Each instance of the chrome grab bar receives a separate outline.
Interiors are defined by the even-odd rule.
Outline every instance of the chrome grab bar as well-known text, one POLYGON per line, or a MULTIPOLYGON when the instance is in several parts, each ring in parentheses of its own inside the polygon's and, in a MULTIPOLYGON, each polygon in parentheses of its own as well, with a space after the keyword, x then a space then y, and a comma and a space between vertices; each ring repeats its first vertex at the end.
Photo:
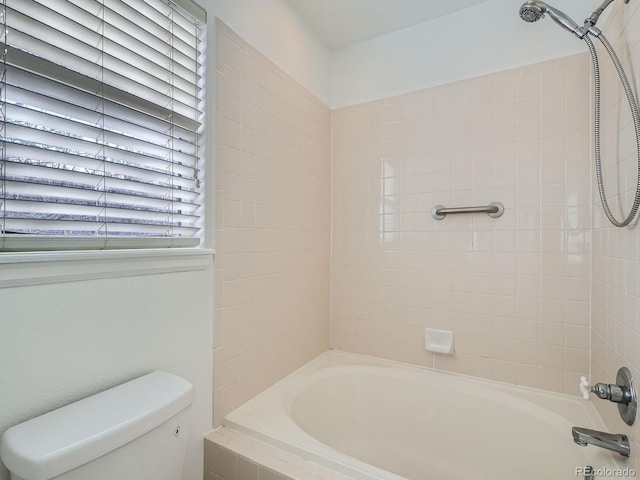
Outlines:
POLYGON ((493 202, 486 206, 464 207, 447 208, 442 205, 437 205, 432 208, 432 217, 437 220, 441 220, 445 218, 447 214, 474 213, 486 213, 493 218, 499 218, 504 212, 504 207, 502 203, 498 202, 493 202))

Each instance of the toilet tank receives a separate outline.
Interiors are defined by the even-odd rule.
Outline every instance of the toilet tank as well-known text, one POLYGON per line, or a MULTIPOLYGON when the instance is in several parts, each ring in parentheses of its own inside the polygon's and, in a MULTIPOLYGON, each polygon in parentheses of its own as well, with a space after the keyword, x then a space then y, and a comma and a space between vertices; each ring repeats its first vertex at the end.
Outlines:
POLYGON ((190 421, 190 408, 193 398, 193 386, 183 378, 164 372, 156 371, 12 427, 5 432, 0 442, 0 457, 14 480, 180 480, 186 452, 190 421))

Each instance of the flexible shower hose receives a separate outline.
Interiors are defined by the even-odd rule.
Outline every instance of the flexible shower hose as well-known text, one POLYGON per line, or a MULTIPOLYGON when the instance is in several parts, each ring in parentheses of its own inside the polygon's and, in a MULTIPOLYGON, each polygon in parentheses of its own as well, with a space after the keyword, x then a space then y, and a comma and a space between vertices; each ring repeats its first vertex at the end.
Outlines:
POLYGON ((624 89, 628 100, 632 115, 636 134, 636 144, 638 152, 638 176, 634 201, 628 216, 621 222, 615 218, 610 209, 605 195, 601 161, 600 136, 600 77, 597 53, 594 45, 588 35, 583 37, 589 48, 592 58, 594 77, 594 94, 595 98, 594 113, 594 129, 595 159, 596 175, 599 194, 606 216, 613 225, 617 227, 624 227, 630 224, 634 219, 640 205, 640 117, 636 100, 624 70, 614 50, 603 34, 597 36, 607 51, 615 67, 624 89))

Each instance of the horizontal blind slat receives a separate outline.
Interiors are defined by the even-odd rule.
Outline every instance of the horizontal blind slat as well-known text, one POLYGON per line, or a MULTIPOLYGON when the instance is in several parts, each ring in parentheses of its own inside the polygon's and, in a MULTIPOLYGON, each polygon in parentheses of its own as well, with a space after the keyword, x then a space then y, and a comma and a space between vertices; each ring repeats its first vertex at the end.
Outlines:
POLYGON ((9 24, 14 26, 18 23, 31 27, 32 31, 39 31, 36 27, 36 22, 49 33, 39 38, 50 38, 50 35, 64 35, 66 42, 78 42, 73 38, 83 38, 86 44, 98 47, 101 36, 125 47, 133 45, 132 51, 138 52, 140 46, 146 45, 144 58, 149 58, 149 52, 159 66, 173 65, 172 70, 190 80, 201 65, 197 63, 197 56, 193 53, 198 43, 198 38, 193 34, 186 40, 189 45, 188 54, 173 50, 172 32, 166 31, 164 37, 155 36, 143 28, 144 22, 131 20, 127 13, 131 15, 132 11, 124 12, 115 11, 94 0, 83 0, 76 5, 69 2, 61 4, 60 0, 8 0, 10 9, 9 24), (21 11, 29 21, 25 23, 15 16, 14 12, 20 14, 21 11), (125 42, 116 39, 125 37, 125 42), (15 4, 21 5, 14 9, 15 4), (89 8, 93 5, 99 8, 89 8))
POLYGON ((165 119, 158 118, 120 103, 116 103, 97 94, 80 90, 75 87, 56 82, 19 67, 8 65, 6 69, 6 82, 11 93, 9 97, 16 103, 35 104, 46 110, 50 102, 58 102, 62 105, 82 108, 95 113, 97 108, 106 116, 152 132, 157 132, 161 134, 172 134, 174 138, 178 139, 188 145, 196 146, 198 139, 197 132, 173 124, 165 119))
POLYGON ((175 159, 154 155, 150 152, 134 152, 121 147, 110 147, 108 143, 95 141, 91 139, 72 136, 60 131, 42 128, 8 118, 5 121, 5 142, 9 148, 14 144, 65 154, 69 154, 85 158, 96 159, 115 165, 129 166, 133 169, 157 173, 169 172, 171 176, 178 178, 196 179, 197 168, 192 161, 193 157, 176 152, 172 154, 175 159))
MULTIPOLYGON (((94 32, 104 34, 107 39, 109 35, 102 31, 106 25, 119 26, 124 19, 127 26, 122 30, 134 32, 136 38, 142 39, 150 46, 169 57, 167 53, 171 51, 174 60, 179 62, 190 71, 196 71, 202 65, 197 62, 197 45, 199 41, 199 27, 193 23, 191 32, 186 32, 185 27, 189 22, 180 21, 180 23, 168 18, 159 22, 157 17, 153 19, 141 17, 139 9, 133 8, 137 4, 142 4, 141 0, 134 0, 130 5, 120 0, 6 0, 11 7, 24 11, 35 19, 55 16, 59 13, 67 25, 58 29, 63 32, 69 30, 71 21, 94 32), (175 35, 174 28, 178 28, 180 35, 175 35), (46 9, 50 11, 46 14, 41 13, 46 9), (13 7, 17 4, 24 5, 20 7, 13 7)), ((152 8, 145 8, 144 11, 157 11, 152 8)), ((174 18, 184 18, 179 15, 174 18)))
MULTIPOLYGON (((142 14, 151 21, 141 24, 143 28, 151 32, 171 32, 171 44, 173 48, 187 57, 192 58, 196 57, 197 53, 195 45, 191 45, 186 40, 187 36, 183 36, 179 30, 177 30, 178 36, 174 33, 173 29, 179 26, 169 18, 170 13, 170 9, 165 9, 165 14, 157 10, 161 7, 163 2, 154 2, 153 6, 147 2, 134 0, 104 0, 108 2, 112 1, 116 4, 125 4, 133 10, 142 14)), ((190 35, 187 37, 195 39, 196 35, 190 35)), ((162 34, 157 36, 162 39, 162 34)))
POLYGON ((189 229, 195 228, 185 217, 169 214, 149 214, 136 216, 132 215, 123 215, 121 211, 103 207, 84 207, 75 209, 68 205, 64 212, 48 211, 43 208, 36 214, 31 211, 21 211, 13 205, 13 201, 7 201, 6 219, 26 225, 32 222, 41 222, 45 221, 54 222, 58 221, 63 222, 102 223, 142 226, 165 227, 175 227, 189 229))
POLYGON ((142 140, 122 132, 107 128, 107 120, 97 113, 93 118, 83 122, 77 119, 58 115, 8 103, 6 111, 6 118, 9 123, 20 125, 40 131, 53 133, 65 138, 71 138, 87 142, 98 143, 117 149, 131 152, 161 160, 173 159, 177 157, 184 158, 190 156, 184 152, 176 151, 173 140, 170 136, 164 136, 164 144, 152 143, 146 140, 142 140), (55 123, 55 127, 49 126, 55 123))
POLYGON ((130 249, 169 248, 180 248, 197 247, 199 243, 198 238, 176 237, 147 237, 143 238, 127 237, 107 237, 103 235, 95 238, 85 237, 72 237, 61 235, 41 235, 37 236, 15 235, 9 234, 5 236, 3 250, 14 252, 43 251, 72 250, 130 249))
POLYGON ((105 85, 101 81, 42 58, 37 57, 8 45, 0 44, 0 49, 7 49, 7 62, 9 67, 16 67, 36 73, 45 78, 51 78, 63 84, 76 87, 82 91, 106 98, 116 103, 123 104, 157 118, 174 123, 188 130, 197 131, 201 124, 192 118, 173 111, 166 106, 171 104, 171 97, 163 97, 161 103, 155 103, 110 85, 105 85))
POLYGON ((37 218, 21 218, 20 214, 13 217, 6 216, 6 232, 14 234, 32 234, 40 232, 44 235, 64 235, 68 232, 72 232, 78 236, 98 236, 106 229, 110 235, 145 237, 167 237, 175 235, 175 231, 184 234, 192 235, 200 229, 194 227, 178 225, 174 226, 160 223, 155 224, 151 222, 139 223, 122 221, 108 217, 85 215, 86 216, 63 215, 58 216, 54 215, 48 216, 44 214, 37 218))
POLYGON ((186 221, 194 221, 198 218, 193 208, 187 211, 180 210, 176 210, 173 202, 165 201, 165 207, 153 207, 144 205, 128 203, 119 203, 112 201, 108 201, 102 195, 95 200, 84 198, 58 197, 56 196, 38 195, 30 193, 17 193, 7 194, 5 198, 11 209, 18 211, 30 211, 34 208, 33 203, 39 203, 51 206, 58 205, 63 205, 67 208, 79 207, 80 210, 84 210, 84 207, 90 207, 116 209, 127 211, 149 213, 163 215, 171 215, 176 218, 180 218, 186 221))
POLYGON ((38 70, 50 76, 59 72, 60 76, 54 78, 68 83, 68 78, 77 78, 78 74, 93 80, 82 83, 89 86, 99 84, 101 94, 117 99, 122 95, 135 96, 159 108, 171 106, 171 115, 179 115, 197 123, 197 106, 198 102, 197 91, 192 93, 176 91, 169 81, 155 78, 136 66, 119 61, 104 53, 100 55, 100 64, 91 61, 87 58, 91 52, 87 51, 81 56, 51 45, 22 31, 10 29, 8 35, 10 49, 7 53, 7 62, 11 65, 29 65, 29 69, 36 70, 35 64, 42 63, 44 57, 54 58, 56 69, 50 69, 43 65, 38 70), (25 56, 31 56, 30 61, 26 61, 25 56), (20 49, 22 54, 17 53, 20 49))
POLYGON ((8 180, 12 178, 30 178, 32 183, 53 184, 50 182, 66 182, 77 186, 73 188, 97 189, 100 182, 108 182, 122 190, 147 192, 152 195, 158 191, 167 191, 166 195, 175 190, 181 194, 195 194, 196 190, 191 185, 190 181, 164 180, 165 176, 154 179, 146 177, 135 177, 129 174, 115 171, 107 171, 102 168, 83 168, 69 165, 46 162, 36 162, 30 159, 16 161, 12 159, 7 159, 5 176, 8 180), (79 187, 83 184, 87 187, 79 187))
POLYGON ((150 172, 154 174, 171 175, 192 182, 197 180, 197 171, 194 166, 155 162, 149 162, 142 164, 136 159, 137 155, 126 155, 119 151, 117 157, 98 152, 94 154, 83 152, 57 149, 53 147, 46 148, 31 142, 6 137, 4 146, 6 159, 15 163, 55 163, 83 168, 97 168, 104 163, 103 168, 110 169, 109 164, 116 165, 112 168, 119 168, 131 170, 141 175, 146 175, 150 172))
POLYGON ((129 209, 157 211, 166 211, 170 208, 172 213, 196 215, 201 206, 185 196, 135 196, 97 189, 83 188, 67 183, 60 185, 58 181, 47 184, 29 181, 31 177, 9 177, 7 181, 9 187, 4 194, 6 200, 17 200, 25 198, 34 200, 38 197, 43 201, 50 199, 52 203, 63 203, 97 205, 109 204, 116 205, 130 205, 129 209))

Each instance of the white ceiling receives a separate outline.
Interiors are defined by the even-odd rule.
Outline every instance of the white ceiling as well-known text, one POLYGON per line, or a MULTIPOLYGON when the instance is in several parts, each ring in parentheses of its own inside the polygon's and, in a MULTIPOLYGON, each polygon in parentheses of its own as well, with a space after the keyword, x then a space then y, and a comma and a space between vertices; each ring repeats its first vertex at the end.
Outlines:
POLYGON ((366 40, 430 20, 481 3, 487 0, 287 0, 318 34, 330 50, 337 50, 352 44, 366 40))

